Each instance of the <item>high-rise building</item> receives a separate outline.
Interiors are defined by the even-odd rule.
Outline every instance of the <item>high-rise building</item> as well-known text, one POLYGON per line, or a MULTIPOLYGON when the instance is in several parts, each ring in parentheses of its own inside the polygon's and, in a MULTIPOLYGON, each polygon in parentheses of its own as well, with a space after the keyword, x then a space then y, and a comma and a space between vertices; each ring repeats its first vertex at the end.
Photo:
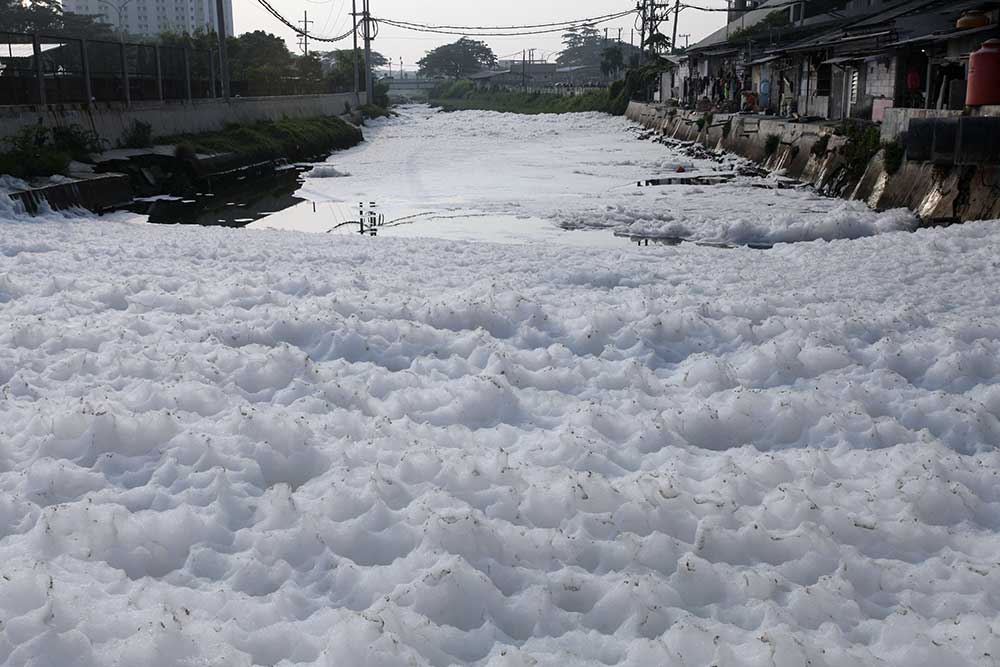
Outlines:
MULTIPOLYGON (((217 25, 216 0, 63 0, 64 11, 99 16, 109 24, 130 34, 154 36, 163 33, 194 33, 199 30, 206 32, 215 31, 217 25)), ((233 35, 232 0, 223 0, 227 35, 233 35)))

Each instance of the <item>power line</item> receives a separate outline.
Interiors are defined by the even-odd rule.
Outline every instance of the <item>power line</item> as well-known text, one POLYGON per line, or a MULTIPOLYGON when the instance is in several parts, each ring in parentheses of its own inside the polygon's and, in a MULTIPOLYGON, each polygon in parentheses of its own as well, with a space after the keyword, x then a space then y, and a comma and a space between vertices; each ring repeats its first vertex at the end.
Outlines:
POLYGON ((353 32, 353 29, 341 35, 333 37, 320 37, 310 34, 297 26, 283 16, 270 4, 268 0, 257 0, 257 2, 263 6, 267 12, 288 28, 300 36, 305 36, 314 41, 329 43, 341 41, 351 36, 353 32))
MULTIPOLYGON (((636 10, 630 10, 618 14, 610 15, 606 18, 594 21, 589 19, 576 23, 563 24, 562 27, 536 30, 519 30, 515 32, 474 32, 469 30, 455 31, 457 30, 418 27, 387 18, 378 18, 377 20, 387 25, 410 31, 435 34, 480 37, 500 37, 523 36, 550 34, 563 32, 572 27, 578 27, 592 26, 616 20, 633 14, 636 10)), ((488 27, 483 30, 490 30, 488 27)))
POLYGON ((587 24, 593 22, 602 22, 615 19, 632 13, 636 10, 630 10, 593 17, 548 23, 505 26, 473 26, 439 25, 425 24, 397 19, 392 19, 396 23, 427 29, 444 30, 459 30, 482 31, 493 30, 497 31, 518 30, 526 30, 580 24, 587 24))
MULTIPOLYGON (((634 14, 637 10, 631 9, 617 13, 565 22, 519 26, 480 26, 476 27, 436 26, 392 19, 373 17, 369 18, 372 38, 378 31, 378 22, 412 32, 479 37, 512 37, 548 34, 561 32, 574 27, 592 26, 613 21, 634 14)), ((322 37, 309 33, 307 29, 300 28, 275 9, 268 0, 256 0, 266 11, 285 26, 304 39, 327 43, 338 42, 350 37, 354 32, 353 28, 342 34, 332 37, 322 37)))

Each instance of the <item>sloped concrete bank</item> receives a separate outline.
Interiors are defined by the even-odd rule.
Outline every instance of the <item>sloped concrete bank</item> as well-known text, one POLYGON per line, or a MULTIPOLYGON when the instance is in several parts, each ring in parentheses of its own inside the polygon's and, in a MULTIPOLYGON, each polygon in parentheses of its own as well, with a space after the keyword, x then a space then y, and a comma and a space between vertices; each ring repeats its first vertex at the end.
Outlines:
POLYGON ((862 200, 875 209, 906 207, 915 211, 927 224, 1000 218, 1000 169, 996 166, 946 166, 902 160, 893 174, 886 165, 892 161, 885 148, 878 149, 871 158, 860 163, 847 137, 835 134, 835 124, 800 123, 752 115, 724 114, 714 115, 673 109, 658 105, 632 102, 627 111, 628 118, 671 138, 699 143, 711 149, 723 149, 751 159, 772 170, 780 170, 787 176, 813 184, 822 193, 847 199, 862 200))

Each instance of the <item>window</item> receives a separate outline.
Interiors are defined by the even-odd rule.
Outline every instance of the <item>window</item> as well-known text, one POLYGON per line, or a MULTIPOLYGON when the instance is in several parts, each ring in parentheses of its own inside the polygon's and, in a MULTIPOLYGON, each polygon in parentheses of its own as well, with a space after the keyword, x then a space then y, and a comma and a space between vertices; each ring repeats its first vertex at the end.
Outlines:
POLYGON ((857 69, 852 69, 850 79, 850 102, 852 105, 857 103, 859 98, 859 88, 860 74, 857 69))
POLYGON ((832 65, 827 64, 819 66, 817 77, 816 94, 818 96, 830 96, 832 89, 832 65))

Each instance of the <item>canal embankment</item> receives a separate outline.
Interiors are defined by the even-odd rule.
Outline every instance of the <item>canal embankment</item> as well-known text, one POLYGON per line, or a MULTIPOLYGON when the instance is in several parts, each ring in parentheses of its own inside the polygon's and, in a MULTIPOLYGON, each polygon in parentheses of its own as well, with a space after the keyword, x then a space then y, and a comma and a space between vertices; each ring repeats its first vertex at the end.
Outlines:
POLYGON ((653 104, 631 102, 626 113, 628 118, 669 138, 700 144, 710 149, 728 151, 751 159, 771 170, 812 185, 823 194, 864 202, 877 211, 903 207, 914 210, 925 224, 1000 218, 1000 166, 996 163, 966 163, 956 156, 954 148, 946 159, 914 159, 909 118, 895 118, 885 127, 846 126, 840 123, 799 122, 756 115, 701 113, 653 104))
POLYGON ((78 206, 97 212, 129 204, 133 197, 151 197, 165 195, 189 196, 200 191, 213 191, 236 183, 270 178, 291 163, 324 158, 335 151, 352 147, 364 141, 360 126, 336 115, 301 118, 286 118, 245 123, 231 123, 215 131, 153 137, 150 126, 137 126, 127 142, 130 146, 102 151, 100 140, 94 133, 74 125, 71 131, 49 128, 42 124, 23 129, 11 144, 10 150, 0 155, 0 171, 23 181, 23 187, 14 189, 9 195, 33 212, 44 205, 57 210, 78 206))

